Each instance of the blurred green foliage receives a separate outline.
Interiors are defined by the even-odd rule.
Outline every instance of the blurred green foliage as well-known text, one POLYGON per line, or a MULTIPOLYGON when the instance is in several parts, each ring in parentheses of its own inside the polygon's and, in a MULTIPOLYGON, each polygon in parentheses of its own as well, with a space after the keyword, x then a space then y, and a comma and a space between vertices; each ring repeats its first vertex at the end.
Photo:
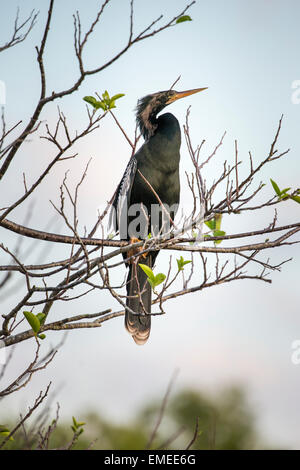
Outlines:
MULTIPOLYGON (((182 390, 168 400, 163 411, 163 418, 156 434, 151 444, 151 448, 185 449, 195 436, 196 423, 198 422, 198 433, 190 449, 243 449, 266 448, 259 440, 255 427, 255 421, 254 416, 247 402, 245 394, 241 388, 231 388, 220 391, 217 395, 204 394, 192 389, 182 390), (172 435, 176 438, 170 442, 172 435)), ((84 430, 71 446, 72 449, 103 449, 122 450, 145 449, 157 422, 161 409, 162 398, 146 405, 126 424, 117 424, 107 420, 93 412, 80 414, 80 419, 84 419, 85 423, 84 430)), ((50 434, 49 443, 49 448, 60 449, 68 447, 73 439, 71 423, 58 423, 50 434)), ((9 442, 5 445, 5 449, 16 449, 37 448, 39 438, 35 429, 26 424, 26 437, 23 429, 14 435, 14 440, 9 442)), ((6 423, 10 429, 14 426, 6 423)), ((48 427, 44 425, 44 433, 48 427)))

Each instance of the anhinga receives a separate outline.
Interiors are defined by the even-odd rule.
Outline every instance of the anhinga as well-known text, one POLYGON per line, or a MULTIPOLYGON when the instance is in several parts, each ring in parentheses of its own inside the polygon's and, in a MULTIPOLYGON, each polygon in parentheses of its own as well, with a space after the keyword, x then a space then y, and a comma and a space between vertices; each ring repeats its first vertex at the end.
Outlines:
MULTIPOLYGON (((165 211, 169 209, 169 218, 173 221, 179 202, 180 192, 179 169, 181 135, 179 123, 174 115, 167 113, 157 116, 166 106, 180 98, 205 90, 207 88, 200 88, 181 92, 177 92, 173 90, 163 91, 148 95, 138 101, 137 110, 137 123, 145 141, 143 145, 131 158, 116 192, 113 204, 116 216, 116 227, 120 233, 120 237, 135 242, 139 239, 145 239, 149 235, 163 233, 163 218, 161 214, 154 224, 153 207, 157 208, 159 213, 163 203, 165 211), (138 211, 140 216, 136 224, 138 211)), ((128 261, 129 271, 127 279, 127 292, 126 305, 128 309, 125 313, 125 326, 137 344, 141 345, 145 343, 150 335, 151 317, 151 287, 144 272, 135 262, 128 261)), ((152 268, 158 251, 150 251, 140 256, 140 262, 152 268)), ((124 253, 124 259, 133 256, 131 252, 124 253)))

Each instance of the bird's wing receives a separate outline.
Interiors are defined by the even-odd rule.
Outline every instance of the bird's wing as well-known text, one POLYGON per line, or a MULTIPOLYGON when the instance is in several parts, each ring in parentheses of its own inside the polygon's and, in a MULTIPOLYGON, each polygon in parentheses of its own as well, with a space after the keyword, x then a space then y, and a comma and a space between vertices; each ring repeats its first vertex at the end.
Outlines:
POLYGON ((109 219, 109 230, 112 229, 115 231, 119 230, 122 225, 122 221, 123 217, 126 217, 125 222, 127 228, 127 213, 130 200, 131 192, 136 173, 137 167, 137 160, 135 156, 132 156, 126 168, 122 178, 116 191, 115 196, 113 201, 109 219))

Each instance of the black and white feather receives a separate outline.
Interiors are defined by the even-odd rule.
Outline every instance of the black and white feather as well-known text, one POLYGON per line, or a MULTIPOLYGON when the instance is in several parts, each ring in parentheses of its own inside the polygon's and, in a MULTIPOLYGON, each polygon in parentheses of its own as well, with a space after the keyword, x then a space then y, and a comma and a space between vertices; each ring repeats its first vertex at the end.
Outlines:
POLYGON ((116 191, 115 196, 113 201, 109 219, 109 231, 119 231, 122 226, 122 223, 126 223, 128 207, 130 203, 131 192, 137 168, 137 160, 135 156, 132 156, 128 163, 122 178, 116 191))

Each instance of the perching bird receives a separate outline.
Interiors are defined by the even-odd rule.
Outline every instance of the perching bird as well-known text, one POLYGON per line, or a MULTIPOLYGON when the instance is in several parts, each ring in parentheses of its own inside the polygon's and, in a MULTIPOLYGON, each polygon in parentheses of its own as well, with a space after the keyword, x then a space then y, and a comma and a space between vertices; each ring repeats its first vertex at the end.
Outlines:
MULTIPOLYGON (((121 181, 118 187, 112 204, 116 215, 115 226, 119 231, 121 239, 129 240, 133 243, 141 239, 146 239, 149 234, 158 235, 165 232, 174 219, 179 202, 180 192, 179 169, 181 135, 179 123, 175 116, 170 113, 161 114, 157 119, 157 114, 168 105, 178 99, 205 90, 205 87, 182 92, 171 90, 150 94, 138 101, 136 118, 138 126, 145 141, 142 147, 131 157, 121 181)), ((137 264, 142 263, 152 268, 158 251, 150 251, 140 256, 137 262, 131 260, 127 262, 129 269, 126 286, 127 290, 126 305, 128 309, 125 313, 125 326, 137 344, 142 345, 149 339, 151 323, 151 296, 152 290, 145 273, 137 264)), ((134 254, 129 251, 124 254, 124 259, 128 258, 134 254)))

